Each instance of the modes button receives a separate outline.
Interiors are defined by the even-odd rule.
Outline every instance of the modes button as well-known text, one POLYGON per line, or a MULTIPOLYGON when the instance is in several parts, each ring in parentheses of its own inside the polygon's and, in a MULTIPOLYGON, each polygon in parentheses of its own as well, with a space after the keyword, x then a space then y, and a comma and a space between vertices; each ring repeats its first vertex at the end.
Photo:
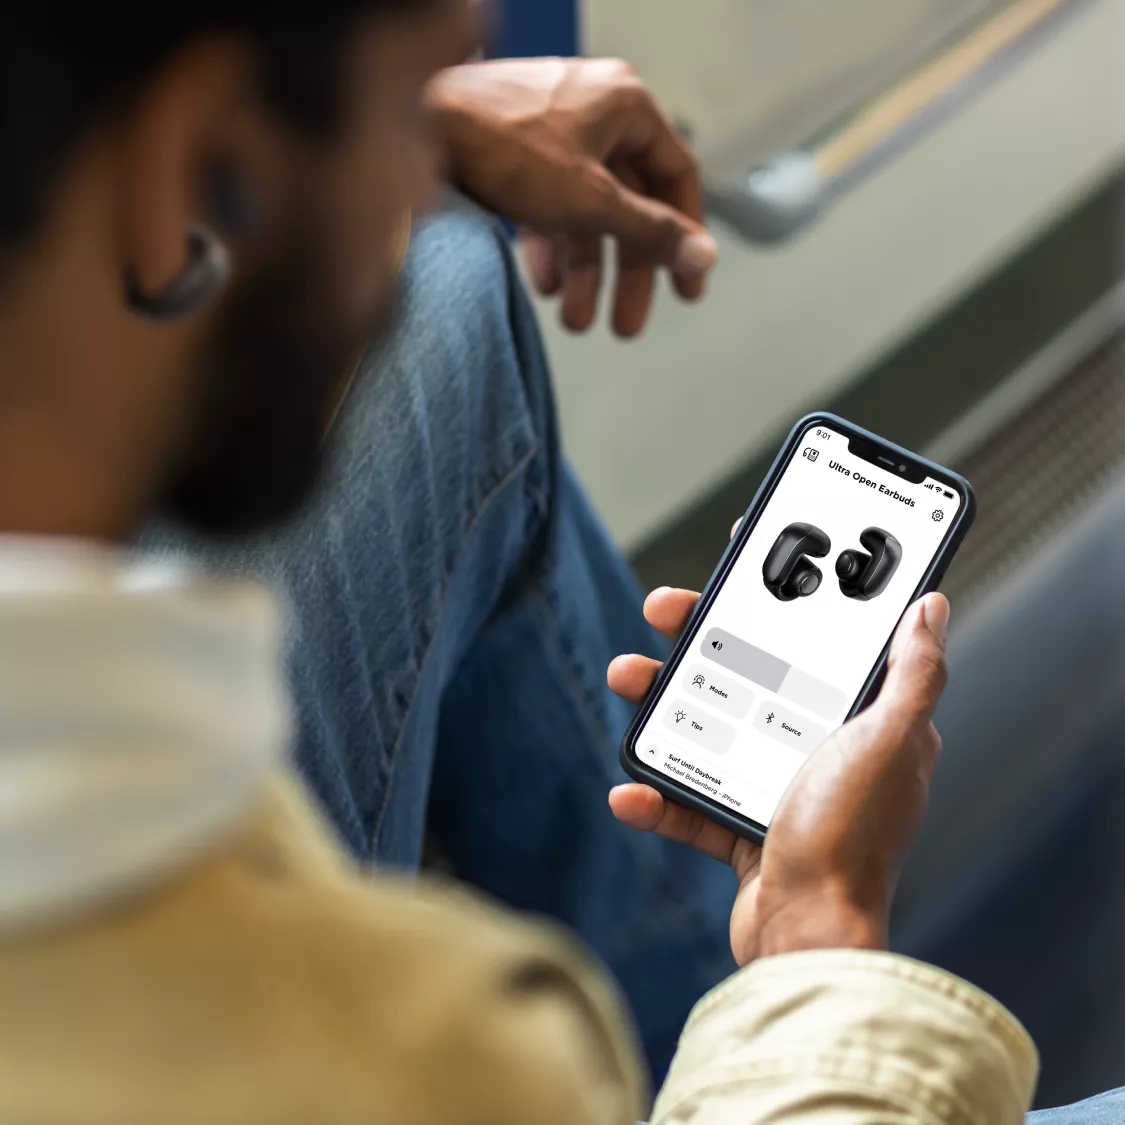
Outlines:
POLYGON ((750 712, 755 697, 748 687, 732 678, 716 672, 709 666, 696 664, 687 668, 682 677, 682 685, 689 698, 724 712, 737 719, 745 718, 750 712))

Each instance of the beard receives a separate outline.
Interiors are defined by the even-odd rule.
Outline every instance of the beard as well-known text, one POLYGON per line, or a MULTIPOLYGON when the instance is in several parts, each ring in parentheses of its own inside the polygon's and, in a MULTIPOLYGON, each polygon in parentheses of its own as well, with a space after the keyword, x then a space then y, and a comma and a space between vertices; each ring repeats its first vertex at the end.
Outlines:
POLYGON ((351 372, 364 350, 389 328, 393 313, 390 305, 362 326, 342 324, 338 311, 345 303, 331 301, 330 271, 310 245, 289 254, 257 277, 243 282, 230 295, 224 315, 203 361, 204 373, 193 432, 160 506, 162 513, 194 531, 213 536, 237 536, 273 527, 296 514, 313 493, 327 463, 327 430, 351 372))

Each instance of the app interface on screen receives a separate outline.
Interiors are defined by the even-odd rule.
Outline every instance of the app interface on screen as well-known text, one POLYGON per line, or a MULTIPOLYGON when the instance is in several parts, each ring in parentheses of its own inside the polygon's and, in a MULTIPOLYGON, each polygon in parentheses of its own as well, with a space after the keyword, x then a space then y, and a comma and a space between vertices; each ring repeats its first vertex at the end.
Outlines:
POLYGON ((764 512, 635 743, 638 760, 766 827, 786 790, 810 754, 845 720, 897 623, 960 512, 961 496, 939 481, 907 482, 895 471, 851 454, 848 436, 821 424, 806 431, 764 512))

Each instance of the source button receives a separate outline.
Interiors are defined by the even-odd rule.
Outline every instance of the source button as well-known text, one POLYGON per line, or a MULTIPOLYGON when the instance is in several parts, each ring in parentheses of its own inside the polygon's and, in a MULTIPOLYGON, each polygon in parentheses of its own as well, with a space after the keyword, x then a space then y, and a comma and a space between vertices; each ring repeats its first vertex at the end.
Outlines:
POLYGON ((794 712, 774 702, 766 702, 759 710, 754 721, 755 728, 762 733, 766 734, 808 756, 815 752, 827 737, 827 731, 794 712))

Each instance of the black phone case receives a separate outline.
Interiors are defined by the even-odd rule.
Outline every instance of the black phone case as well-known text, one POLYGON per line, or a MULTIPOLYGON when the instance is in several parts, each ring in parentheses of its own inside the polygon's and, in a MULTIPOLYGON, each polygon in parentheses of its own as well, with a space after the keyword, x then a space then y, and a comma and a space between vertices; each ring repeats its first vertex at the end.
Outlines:
MULTIPOLYGON (((729 544, 708 583, 679 640, 625 735, 620 752, 621 765, 630 777, 653 788, 677 804, 695 810, 738 835, 760 843, 765 840, 766 828, 734 813, 705 796, 646 766, 636 755, 635 742, 668 681, 673 677, 694 641, 700 625, 772 495, 783 471, 809 427, 824 423, 849 436, 875 443, 889 454, 957 490, 963 499, 962 508, 942 549, 934 559, 906 607, 937 588, 975 520, 978 505, 974 489, 964 477, 828 412, 817 412, 800 419, 792 429, 746 513, 738 532, 729 544)), ((884 675, 891 641, 890 637, 848 715, 846 722, 865 709, 877 694, 884 675)))

